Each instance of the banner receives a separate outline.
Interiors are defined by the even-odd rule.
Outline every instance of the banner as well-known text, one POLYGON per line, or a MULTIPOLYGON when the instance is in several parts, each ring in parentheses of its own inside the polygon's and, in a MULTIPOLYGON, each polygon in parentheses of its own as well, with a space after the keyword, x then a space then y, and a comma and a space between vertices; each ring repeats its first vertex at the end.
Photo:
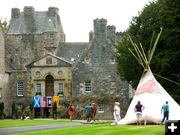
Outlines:
POLYGON ((56 102, 56 106, 60 105, 59 104, 59 96, 53 96, 53 106, 55 101, 56 102))
POLYGON ((46 106, 46 97, 45 96, 41 96, 40 99, 40 104, 41 108, 45 108, 46 106))
POLYGON ((40 108, 40 100, 39 96, 34 96, 34 108, 40 108))
POLYGON ((52 96, 48 96, 46 97, 47 107, 50 107, 51 109, 52 105, 52 96))

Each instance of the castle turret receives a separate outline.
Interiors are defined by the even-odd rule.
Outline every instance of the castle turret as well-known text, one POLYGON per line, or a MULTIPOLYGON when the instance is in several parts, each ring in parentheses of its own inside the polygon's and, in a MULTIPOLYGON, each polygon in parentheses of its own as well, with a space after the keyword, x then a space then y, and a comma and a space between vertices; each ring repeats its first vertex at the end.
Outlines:
POLYGON ((107 35, 108 41, 109 39, 111 43, 114 44, 115 44, 116 40, 116 27, 112 25, 113 26, 107 26, 107 35))
POLYGON ((11 18, 19 18, 20 14, 20 9, 18 8, 12 8, 11 11, 11 18))
POLYGON ((23 13, 24 11, 24 19, 26 28, 26 32, 35 32, 36 30, 36 28, 34 16, 34 8, 31 6, 25 6, 24 9, 23 13))
POLYGON ((94 22, 94 37, 93 37, 95 41, 102 41, 100 42, 106 41, 107 37, 107 20, 102 18, 103 19, 95 19, 94 22))
POLYGON ((48 10, 47 14, 49 15, 47 16, 53 16, 58 15, 59 9, 56 7, 49 7, 48 10))

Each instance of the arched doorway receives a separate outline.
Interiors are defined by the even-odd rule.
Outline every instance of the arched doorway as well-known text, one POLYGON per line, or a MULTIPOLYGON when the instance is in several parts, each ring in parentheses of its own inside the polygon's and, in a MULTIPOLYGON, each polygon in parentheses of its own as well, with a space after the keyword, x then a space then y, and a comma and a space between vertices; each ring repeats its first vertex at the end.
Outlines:
POLYGON ((52 75, 47 75, 45 79, 45 96, 54 96, 54 79, 52 75))
MULTIPOLYGON (((45 96, 54 96, 54 79, 52 75, 47 75, 45 79, 45 96)), ((51 108, 46 107, 45 109, 44 107, 44 114, 46 118, 49 118, 52 114, 51 115, 51 111, 52 113, 51 108)))

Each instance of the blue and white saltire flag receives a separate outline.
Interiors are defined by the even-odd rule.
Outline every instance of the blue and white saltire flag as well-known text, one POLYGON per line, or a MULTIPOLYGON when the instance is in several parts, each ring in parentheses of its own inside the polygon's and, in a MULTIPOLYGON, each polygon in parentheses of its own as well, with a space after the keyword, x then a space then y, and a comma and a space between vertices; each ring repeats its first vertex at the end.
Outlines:
POLYGON ((38 96, 34 96, 34 108, 40 108, 40 97, 38 96))

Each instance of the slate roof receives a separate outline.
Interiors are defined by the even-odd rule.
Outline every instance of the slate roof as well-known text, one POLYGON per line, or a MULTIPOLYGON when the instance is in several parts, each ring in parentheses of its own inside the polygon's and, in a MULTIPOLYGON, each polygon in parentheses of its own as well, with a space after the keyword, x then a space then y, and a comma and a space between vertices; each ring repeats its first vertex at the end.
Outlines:
POLYGON ((67 42, 65 43, 61 43, 58 47, 55 53, 56 56, 57 54, 57 56, 65 58, 67 60, 72 62, 72 59, 76 60, 80 58, 87 49, 90 49, 88 48, 92 45, 88 42, 75 42, 77 43, 71 42, 67 42))
POLYGON ((47 15, 47 11, 43 12, 45 11, 34 11, 33 18, 33 23, 30 23, 26 20, 23 12, 21 12, 19 17, 17 18, 12 18, 10 21, 10 26, 8 32, 8 34, 28 34, 32 33, 32 28, 34 27, 36 29, 33 32, 35 34, 42 34, 44 32, 57 32, 64 33, 63 30, 61 22, 59 15, 57 17, 57 22, 55 22, 55 20, 53 16, 49 16, 47 15), (31 25, 33 26, 28 26, 31 25))

